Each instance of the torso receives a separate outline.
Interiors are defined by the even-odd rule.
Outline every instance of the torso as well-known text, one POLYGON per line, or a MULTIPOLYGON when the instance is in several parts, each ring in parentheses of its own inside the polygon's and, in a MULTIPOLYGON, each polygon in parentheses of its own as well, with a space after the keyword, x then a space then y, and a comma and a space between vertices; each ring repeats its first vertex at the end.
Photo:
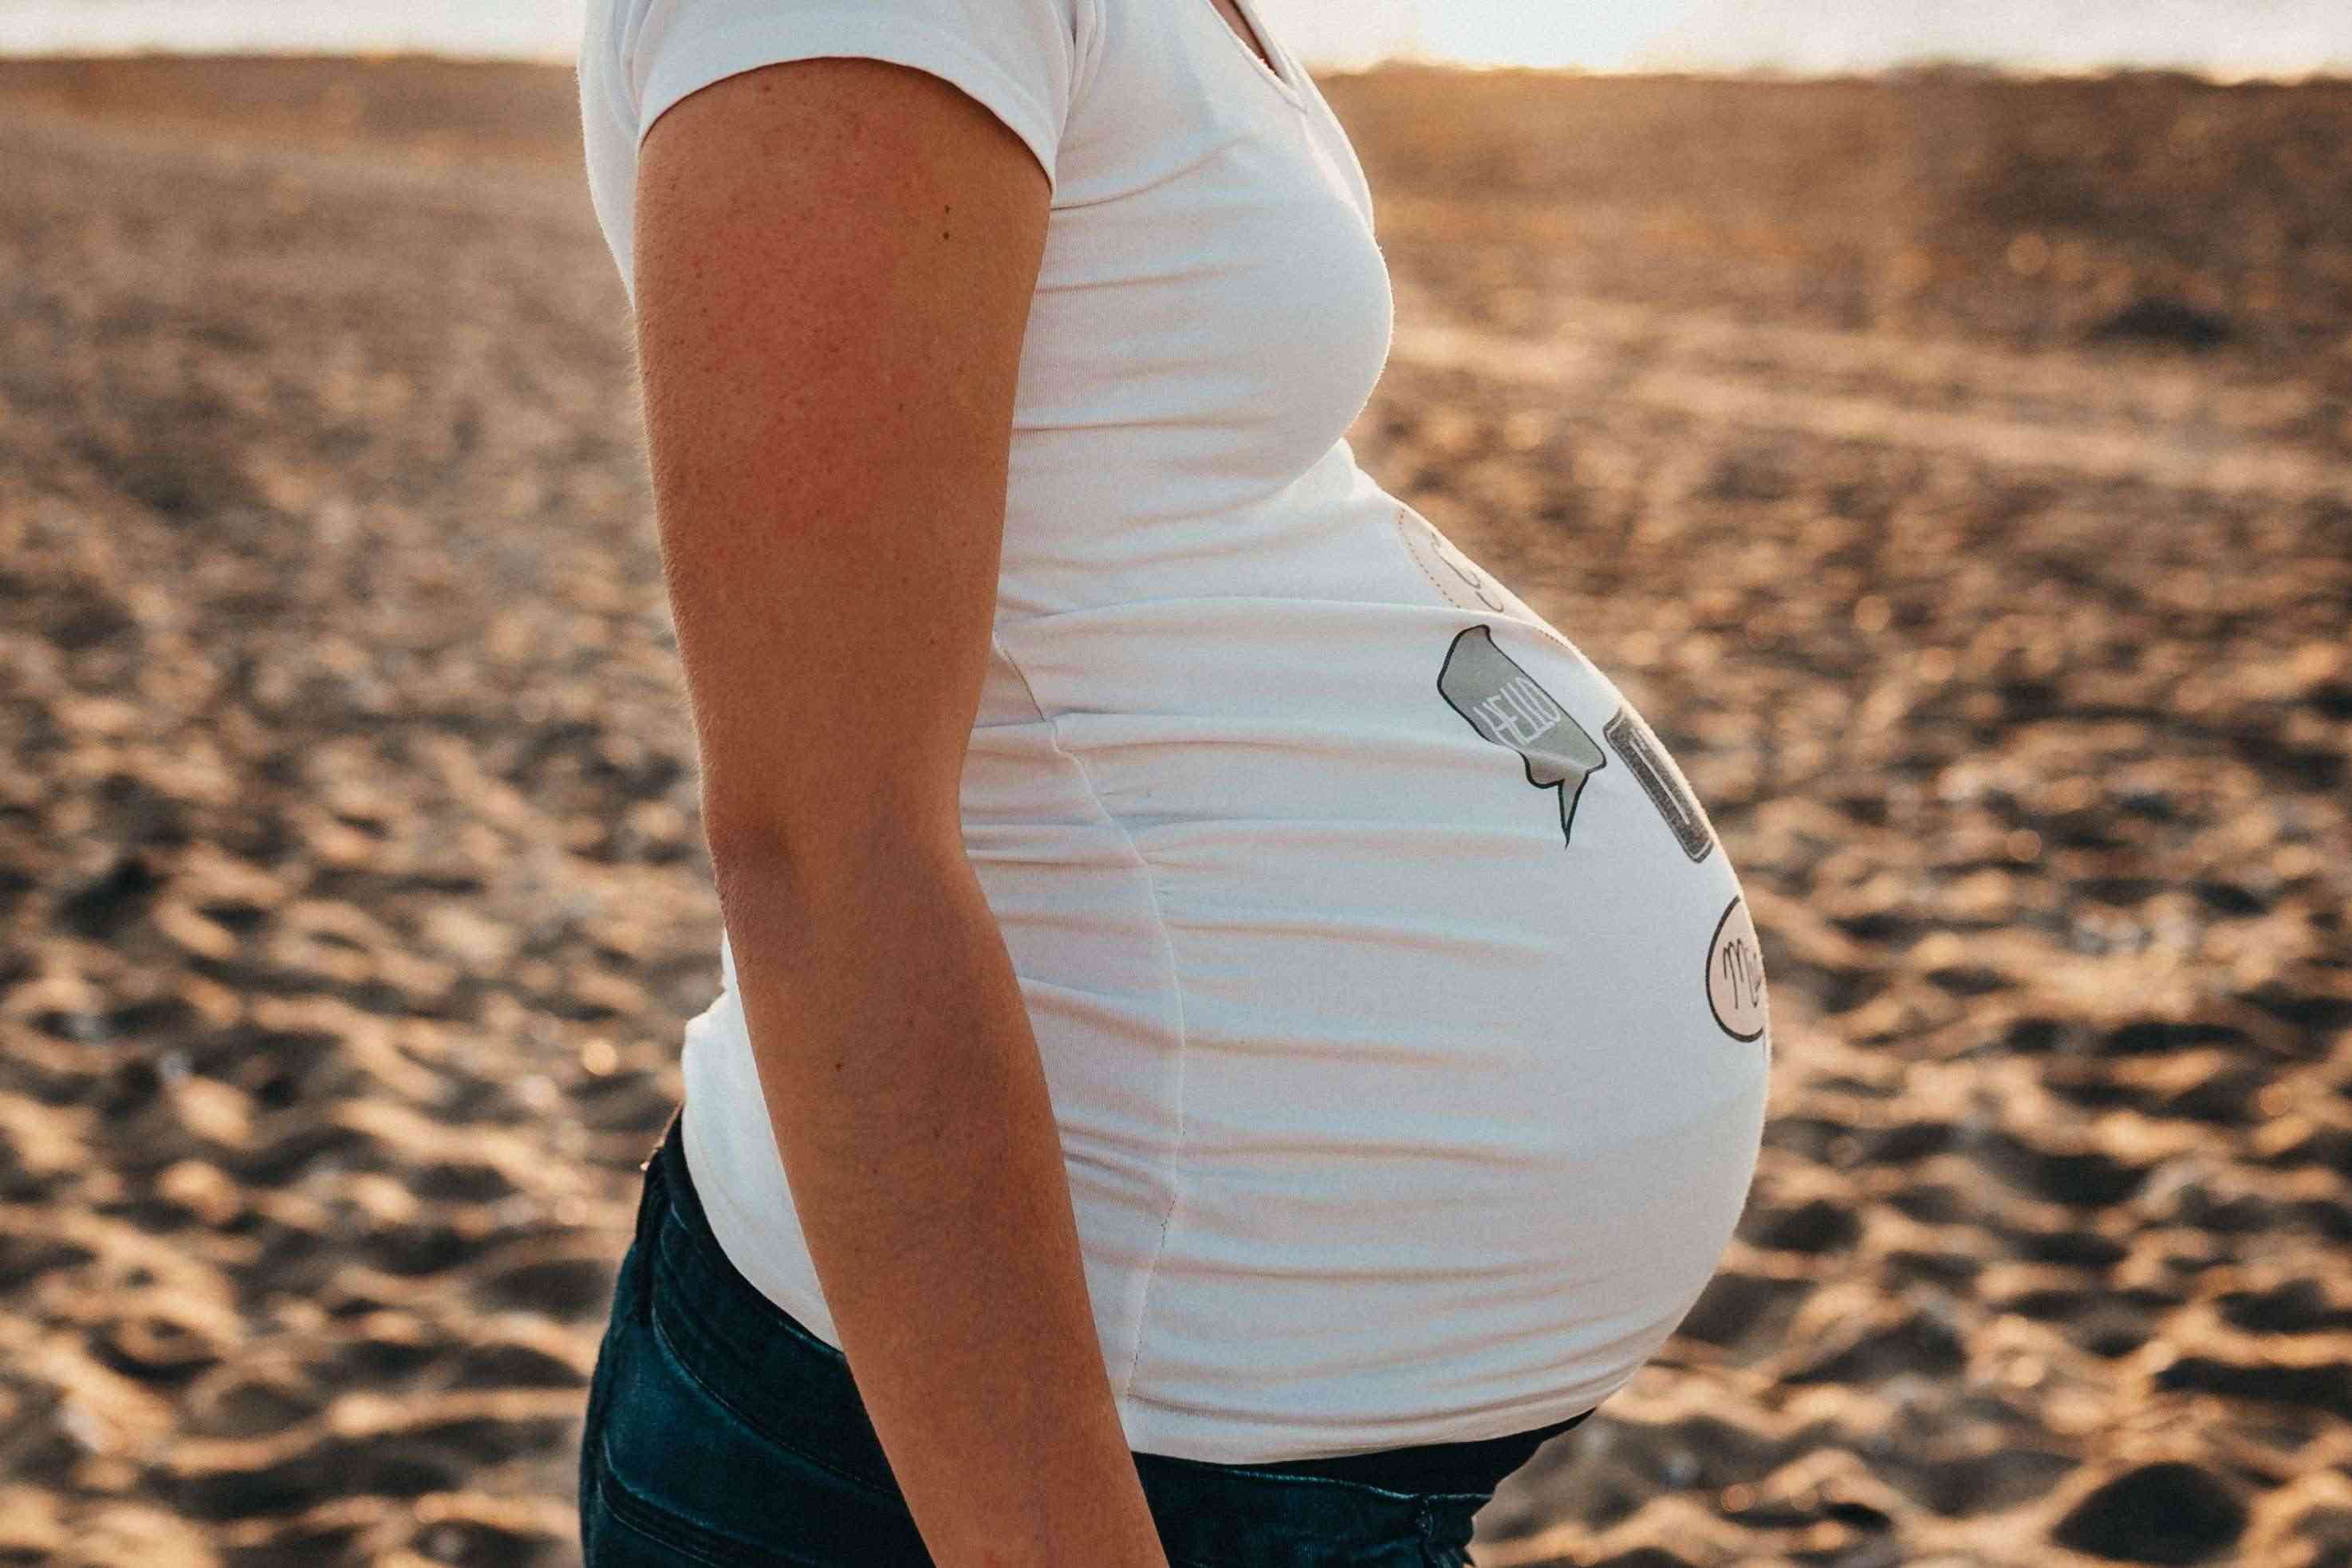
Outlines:
MULTIPOLYGON (((1019 375, 993 634, 962 782, 964 843, 1020 978, 1060 1127, 1097 1321, 1134 1448, 1234 1464, 1494 1437, 1580 1415, 1629 1380, 1697 1299, 1741 1211, 1760 1140, 1769 1048, 1737 877, 1615 687, 1570 641, 1358 465, 1346 438, 1384 366, 1393 308, 1369 188, 1344 131, 1295 58, 1233 0, 1020 0, 1067 5, 1085 68, 1059 135, 1054 206, 1019 375)), ((830 1342, 838 1342, 791 1206, 724 947, 722 994, 687 1030, 685 1136, 716 1234, 748 1279, 830 1342)), ((590 147, 626 183, 591 99, 590 147)), ((600 207, 610 238, 627 233, 625 187, 600 207)))

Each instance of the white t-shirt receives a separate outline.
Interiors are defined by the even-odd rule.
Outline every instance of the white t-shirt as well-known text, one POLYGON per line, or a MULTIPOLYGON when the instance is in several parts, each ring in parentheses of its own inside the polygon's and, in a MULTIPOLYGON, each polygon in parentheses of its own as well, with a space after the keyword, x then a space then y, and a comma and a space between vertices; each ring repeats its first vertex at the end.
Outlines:
MULTIPOLYGON (((1570 642, 1360 469, 1345 437, 1386 361, 1393 306, 1361 167, 1315 83, 1274 37, 1275 71, 1202 0, 593 0, 580 66, 587 153, 598 217, 626 279, 636 142, 672 102, 727 75, 795 57, 863 55, 920 68, 961 88, 1023 137, 1053 178, 1052 213, 1017 384, 997 608, 961 796, 966 847, 1013 958, 1052 1091, 1104 1354, 1131 1448, 1217 1463, 1265 1461, 1498 1436, 1577 1415, 1623 1385, 1677 1325, 1714 1271, 1745 1201, 1760 1143, 1770 1046, 1755 938, 1725 852, 1655 738, 1570 642)), ((714 1231, 747 1279, 830 1343, 838 1340, 799 1230, 722 942, 723 993, 686 1031, 684 1140, 714 1231)))

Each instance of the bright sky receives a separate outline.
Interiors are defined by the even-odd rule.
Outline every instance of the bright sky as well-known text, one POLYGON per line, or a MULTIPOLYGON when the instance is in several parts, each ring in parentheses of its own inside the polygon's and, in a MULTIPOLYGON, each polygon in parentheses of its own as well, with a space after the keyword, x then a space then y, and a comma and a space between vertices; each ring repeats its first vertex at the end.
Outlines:
POLYGON ((2321 69, 2352 72, 2352 4, 2346 0, 1257 0, 1262 14, 1304 59, 1344 68, 1392 53, 1415 53, 1467 63, 1612 69, 1775 68, 1808 72, 1867 69, 1926 57, 1965 58, 2039 69, 2084 70, 2120 64, 2182 66, 2224 75, 2297 75, 2321 69))
MULTIPOLYGON (((1586 69, 1777 68, 1811 72, 1871 68, 1923 57, 1966 58, 2040 69, 2082 70, 2112 64, 2178 65, 2225 75, 2295 75, 2324 68, 2352 73, 2352 4, 2345 0, 1256 0, 1272 30, 1313 67, 1349 69, 1390 55, 1586 69)), ((449 53, 570 58, 582 0, 0 0, 0 54, 131 49, 436 49, 449 53)))

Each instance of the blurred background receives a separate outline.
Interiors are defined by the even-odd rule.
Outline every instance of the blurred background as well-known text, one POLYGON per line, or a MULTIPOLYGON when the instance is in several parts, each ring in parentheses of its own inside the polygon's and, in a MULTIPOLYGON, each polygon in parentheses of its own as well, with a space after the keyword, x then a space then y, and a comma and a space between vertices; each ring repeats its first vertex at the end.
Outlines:
MULTIPOLYGON (((2336 0, 1992 0, 1972 6, 1665 0, 1538 8, 1495 0, 1258 0, 1272 32, 1307 59, 1364 158, 1398 300, 1392 361, 1351 437, 1360 462, 1580 642, 1681 757, 1748 885, 1774 987, 1774 1117, 1748 1214, 1710 1292, 1633 1384, 1510 1480, 1478 1521, 1481 1567, 2352 1565, 2352 11, 2336 0)), ((583 1392, 646 1152, 677 1094, 679 1031, 717 991, 717 911, 697 822, 692 744, 649 519, 624 300, 586 206, 566 5, 1 4, 0 321, 0 1563, 576 1564, 573 1468, 583 1392)))
MULTIPOLYGON (((2172 66, 2230 78, 2264 74, 2300 77, 2352 64, 2352 19, 2338 0, 1993 0, 1964 7, 1917 0, 1639 0, 1613 5, 1528 5, 1521 0, 1263 0, 1258 11, 1310 68, 1355 70, 1385 59, 1593 70, 1873 70, 1927 58, 1967 59, 2037 71, 2172 66)), ((250 0, 0 0, 0 51, 20 54, 133 49, 347 52, 368 49, 568 60, 580 33, 579 0, 511 0, 494 6, 436 0, 331 5, 250 0)))

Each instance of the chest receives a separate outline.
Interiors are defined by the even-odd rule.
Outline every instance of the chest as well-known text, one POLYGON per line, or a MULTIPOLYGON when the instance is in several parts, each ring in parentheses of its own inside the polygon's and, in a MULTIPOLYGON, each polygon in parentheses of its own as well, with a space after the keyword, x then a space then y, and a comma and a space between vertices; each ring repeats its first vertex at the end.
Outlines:
POLYGON ((1295 57, 1264 26, 1248 0, 1225 0, 1267 47, 1263 58, 1213 0, 1099 0, 1099 36, 1092 39, 1058 152, 1058 186, 1035 302, 1024 403, 1039 423, 1080 412, 1247 430, 1252 467, 1300 468, 1338 438, 1370 394, 1387 356, 1394 319, 1390 279, 1373 232, 1370 195, 1346 133, 1295 57))

